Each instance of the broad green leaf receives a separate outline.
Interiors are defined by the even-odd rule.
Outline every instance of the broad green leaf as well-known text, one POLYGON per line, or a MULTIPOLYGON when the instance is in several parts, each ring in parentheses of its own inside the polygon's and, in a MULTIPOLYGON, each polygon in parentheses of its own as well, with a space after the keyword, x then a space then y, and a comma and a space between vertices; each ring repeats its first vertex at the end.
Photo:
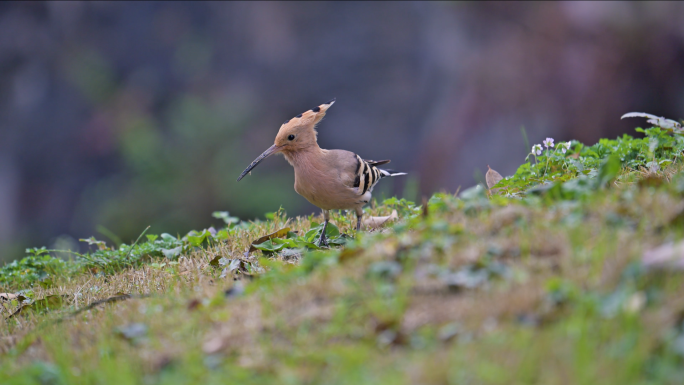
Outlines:
POLYGON ((193 246, 197 247, 201 245, 208 237, 211 237, 211 233, 207 230, 206 229, 201 232, 202 233, 197 233, 196 231, 192 231, 186 235, 186 238, 189 243, 193 246))
POLYGON ((182 250, 182 246, 178 246, 178 247, 171 249, 162 249, 161 251, 166 258, 169 259, 175 259, 181 254, 182 250))
POLYGON ((284 248, 286 246, 283 244, 274 243, 271 239, 266 241, 259 244, 252 245, 252 247, 256 250, 260 250, 268 252, 273 252, 278 251, 284 248))
POLYGON ((161 234, 161 238, 166 241, 173 241, 177 240, 177 238, 169 234, 165 233, 162 233, 164 234, 161 234))
POLYGON ((615 179, 622 167, 622 165, 619 157, 615 155, 611 155, 603 162, 599 170, 597 182, 599 187, 604 187, 615 179))
POLYGON ((249 250, 250 252, 258 249, 262 250, 264 250, 256 247, 256 246, 265 242, 273 238, 282 238, 287 236, 291 229, 288 227, 281 229, 273 233, 263 236, 252 242, 249 250))

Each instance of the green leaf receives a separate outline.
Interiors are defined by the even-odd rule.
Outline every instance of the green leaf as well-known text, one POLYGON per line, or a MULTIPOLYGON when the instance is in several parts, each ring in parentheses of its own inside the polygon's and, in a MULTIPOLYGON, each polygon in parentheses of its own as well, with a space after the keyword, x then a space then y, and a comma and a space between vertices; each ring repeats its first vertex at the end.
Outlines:
POLYGON ((482 185, 479 184, 469 188, 460 193, 459 196, 461 199, 466 200, 487 199, 485 190, 482 185))
POLYGON ((107 249, 106 243, 103 241, 98 240, 91 236, 90 238, 84 239, 79 239, 80 242, 85 242, 92 246, 92 245, 96 245, 100 250, 104 250, 107 249))
POLYGON ((229 212, 225 211, 218 211, 211 214, 215 218, 223 220, 229 227, 234 224, 239 222, 241 220, 237 217, 229 216, 229 212))
POLYGON ((196 231, 192 231, 187 234, 186 237, 187 241, 193 246, 197 247, 201 245, 207 238, 211 237, 211 232, 210 234, 209 230, 204 229, 201 233, 197 233, 196 231))
POLYGON ((617 155, 610 155, 602 164, 599 170, 597 182, 599 187, 603 187, 613 181, 621 170, 622 166, 620 159, 617 155))
POLYGON ((178 247, 171 249, 163 249, 161 250, 164 256, 168 259, 175 259, 181 254, 182 250, 182 246, 178 246, 178 247))
POLYGON ((227 240, 230 236, 231 232, 226 229, 221 229, 223 230, 220 230, 214 235, 213 236, 214 239, 221 240, 227 240))
POLYGON ((275 252, 280 250, 284 248, 286 244, 282 244, 278 243, 272 241, 274 240, 268 240, 259 244, 255 244, 251 246, 252 248, 268 252, 275 252))
MULTIPOLYGON (((323 224, 321 224, 313 227, 304 235, 304 239, 308 242, 312 242, 317 241, 320 236, 321 232, 323 228, 323 224)), ((333 223, 329 222, 326 228, 326 237, 329 243, 332 241, 335 242, 340 235, 339 228, 335 225, 333 223)), ((313 221, 312 225, 316 223, 313 221)))
MULTIPOLYGON (((273 238, 282 238, 287 236, 291 229, 288 226, 275 232, 261 237, 253 241, 250 247, 249 251, 265 250, 256 246, 271 240, 273 238)), ((263 247, 269 247, 268 245, 263 247)), ((271 251, 270 249, 265 251, 271 251)))
POLYGON ((385 199, 383 202, 384 205, 396 205, 400 202, 399 201, 396 197, 390 197, 392 198, 385 199))
POLYGON ((170 234, 164 233, 162 235, 161 233, 161 238, 166 241, 175 241, 178 239, 170 234))
POLYGON ((586 169, 585 168, 581 161, 580 161, 573 159, 568 159, 568 162, 575 167, 577 171, 581 173, 582 172, 586 169))
POLYGON ((24 251, 28 254, 32 254, 34 256, 39 256, 48 253, 48 252, 45 247, 40 247, 42 248, 28 248, 24 251))

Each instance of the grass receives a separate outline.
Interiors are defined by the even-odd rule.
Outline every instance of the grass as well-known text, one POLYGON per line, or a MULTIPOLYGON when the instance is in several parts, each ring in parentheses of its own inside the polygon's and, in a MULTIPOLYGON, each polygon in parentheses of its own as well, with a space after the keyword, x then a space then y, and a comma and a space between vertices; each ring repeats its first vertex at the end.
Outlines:
POLYGON ((26 259, 0 269, 0 292, 22 294, 26 299, 3 302, 0 324, 0 384, 242 383, 353 384, 679 384, 684 375, 684 276, 675 268, 650 268, 641 262, 644 251, 684 238, 684 178, 681 137, 657 128, 646 130, 646 139, 622 138, 587 147, 575 142, 568 153, 546 151, 537 161, 523 164, 516 174, 497 183, 499 194, 491 194, 481 186, 456 194, 438 193, 421 205, 393 198, 365 210, 368 215, 384 216, 397 209, 401 220, 387 228, 355 235, 353 214, 335 213, 328 235, 342 245, 319 251, 311 242, 320 230, 321 216, 288 218, 283 211, 272 213, 267 221, 241 222, 224 212, 214 215, 225 221, 225 228, 192 232, 184 237, 144 235, 135 245, 112 248, 91 238, 93 252, 64 261, 51 257, 48 251, 33 248, 26 259), (284 228, 279 237, 252 246, 253 241, 284 228))

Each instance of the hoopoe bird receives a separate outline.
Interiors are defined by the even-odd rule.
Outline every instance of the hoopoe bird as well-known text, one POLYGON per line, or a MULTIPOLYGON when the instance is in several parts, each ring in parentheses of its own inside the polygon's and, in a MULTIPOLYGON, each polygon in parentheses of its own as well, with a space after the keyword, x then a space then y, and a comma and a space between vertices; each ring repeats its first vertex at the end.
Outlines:
POLYGON ((360 230, 363 213, 362 207, 370 201, 373 188, 383 178, 393 176, 406 175, 406 173, 377 168, 391 160, 373 161, 364 159, 350 151, 321 149, 318 144, 316 126, 323 118, 327 110, 335 103, 334 99, 283 122, 273 144, 250 164, 237 179, 238 182, 262 161, 273 154, 283 154, 287 161, 293 166, 295 174, 294 190, 314 205, 322 209, 324 216, 324 227, 318 242, 318 246, 327 246, 325 233, 330 217, 329 210, 341 209, 346 210, 354 209, 357 216, 356 231, 360 230))

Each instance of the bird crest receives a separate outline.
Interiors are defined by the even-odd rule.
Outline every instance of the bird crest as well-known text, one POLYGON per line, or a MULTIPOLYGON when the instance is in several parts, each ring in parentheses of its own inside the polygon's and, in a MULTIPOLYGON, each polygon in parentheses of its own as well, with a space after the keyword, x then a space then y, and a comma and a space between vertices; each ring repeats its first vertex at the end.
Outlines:
POLYGON ((335 102, 335 98, 333 100, 315 107, 284 122, 281 126, 275 140, 275 146, 284 147, 284 151, 289 151, 296 150, 316 142, 317 133, 315 129, 316 125, 321 121, 326 114, 326 112, 335 102))
POLYGON ((329 100, 330 101, 313 108, 286 121, 281 125, 281 130, 283 127, 294 126, 305 126, 312 125, 314 126, 320 122, 325 115, 327 110, 335 103, 336 99, 329 100))

